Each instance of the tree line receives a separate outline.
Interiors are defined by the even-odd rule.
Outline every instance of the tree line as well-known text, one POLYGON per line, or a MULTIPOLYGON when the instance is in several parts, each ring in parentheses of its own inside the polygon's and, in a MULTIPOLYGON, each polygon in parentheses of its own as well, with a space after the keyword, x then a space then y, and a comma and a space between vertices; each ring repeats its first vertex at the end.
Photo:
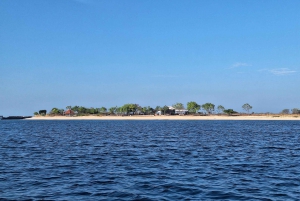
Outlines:
POLYGON ((281 112, 281 114, 300 114, 300 109, 296 108, 292 108, 294 109, 289 110, 291 109, 283 109, 281 112))
MULTIPOLYGON (((175 111, 180 111, 185 114, 215 114, 213 113, 222 114, 226 114, 230 115, 238 113, 232 109, 226 109, 221 105, 216 106, 211 103, 199 104, 195 101, 191 101, 186 104, 186 108, 183 103, 176 103, 172 105, 172 108, 166 105, 162 106, 156 106, 155 108, 148 106, 143 107, 138 104, 129 103, 119 107, 117 106, 108 108, 104 107, 95 108, 93 107, 88 108, 81 106, 67 106, 65 110, 70 110, 74 112, 78 115, 105 115, 109 114, 118 115, 151 115, 155 114, 160 111, 164 115, 171 115, 176 114, 175 111)), ((55 107, 51 109, 49 113, 47 113, 47 110, 39 110, 39 112, 34 112, 34 115, 47 115, 45 114, 54 115, 62 115, 66 112, 64 109, 60 109, 55 107)), ((242 105, 243 110, 245 110, 248 114, 252 108, 251 104, 245 103, 247 104, 242 105)))

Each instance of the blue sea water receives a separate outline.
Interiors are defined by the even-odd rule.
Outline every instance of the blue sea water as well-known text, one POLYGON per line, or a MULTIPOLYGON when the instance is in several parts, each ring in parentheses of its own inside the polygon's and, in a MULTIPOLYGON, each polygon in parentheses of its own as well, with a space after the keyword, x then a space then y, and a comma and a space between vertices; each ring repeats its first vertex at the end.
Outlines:
POLYGON ((300 200, 300 121, 95 121, 39 121, 22 120, 18 121, 0 121, 0 200, 176 200, 300 200))

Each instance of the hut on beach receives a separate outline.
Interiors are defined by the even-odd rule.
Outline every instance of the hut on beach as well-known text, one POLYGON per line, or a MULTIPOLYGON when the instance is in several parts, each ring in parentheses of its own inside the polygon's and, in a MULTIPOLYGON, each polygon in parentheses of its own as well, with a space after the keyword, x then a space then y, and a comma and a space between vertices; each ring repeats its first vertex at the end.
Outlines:
POLYGON ((179 115, 184 115, 188 114, 188 110, 184 109, 185 108, 179 109, 177 109, 172 106, 168 106, 170 111, 171 111, 175 112, 173 113, 179 115))
POLYGON ((75 114, 75 112, 73 110, 69 109, 66 111, 65 110, 63 114, 65 115, 63 116, 74 116, 75 114))

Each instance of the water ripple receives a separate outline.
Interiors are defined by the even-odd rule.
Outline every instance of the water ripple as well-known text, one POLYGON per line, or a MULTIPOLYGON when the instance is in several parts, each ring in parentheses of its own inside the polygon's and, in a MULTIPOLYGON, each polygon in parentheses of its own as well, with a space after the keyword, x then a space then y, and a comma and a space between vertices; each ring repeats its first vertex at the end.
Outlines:
POLYGON ((300 125, 299 121, 0 121, 0 200, 216 200, 300 200, 300 189, 300 125))

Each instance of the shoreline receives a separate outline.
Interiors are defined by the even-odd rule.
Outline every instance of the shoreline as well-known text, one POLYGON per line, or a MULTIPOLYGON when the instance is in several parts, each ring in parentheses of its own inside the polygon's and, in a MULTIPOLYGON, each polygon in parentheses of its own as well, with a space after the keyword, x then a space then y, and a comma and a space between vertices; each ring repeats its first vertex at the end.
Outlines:
POLYGON ((145 115, 141 115, 139 116, 79 116, 75 117, 57 116, 52 116, 34 117, 24 120, 300 120, 300 116, 275 116, 277 115, 269 116, 236 116, 219 116, 215 115, 207 116, 188 116, 190 115, 180 116, 176 115, 172 116, 168 116, 160 115, 162 116, 145 115))

